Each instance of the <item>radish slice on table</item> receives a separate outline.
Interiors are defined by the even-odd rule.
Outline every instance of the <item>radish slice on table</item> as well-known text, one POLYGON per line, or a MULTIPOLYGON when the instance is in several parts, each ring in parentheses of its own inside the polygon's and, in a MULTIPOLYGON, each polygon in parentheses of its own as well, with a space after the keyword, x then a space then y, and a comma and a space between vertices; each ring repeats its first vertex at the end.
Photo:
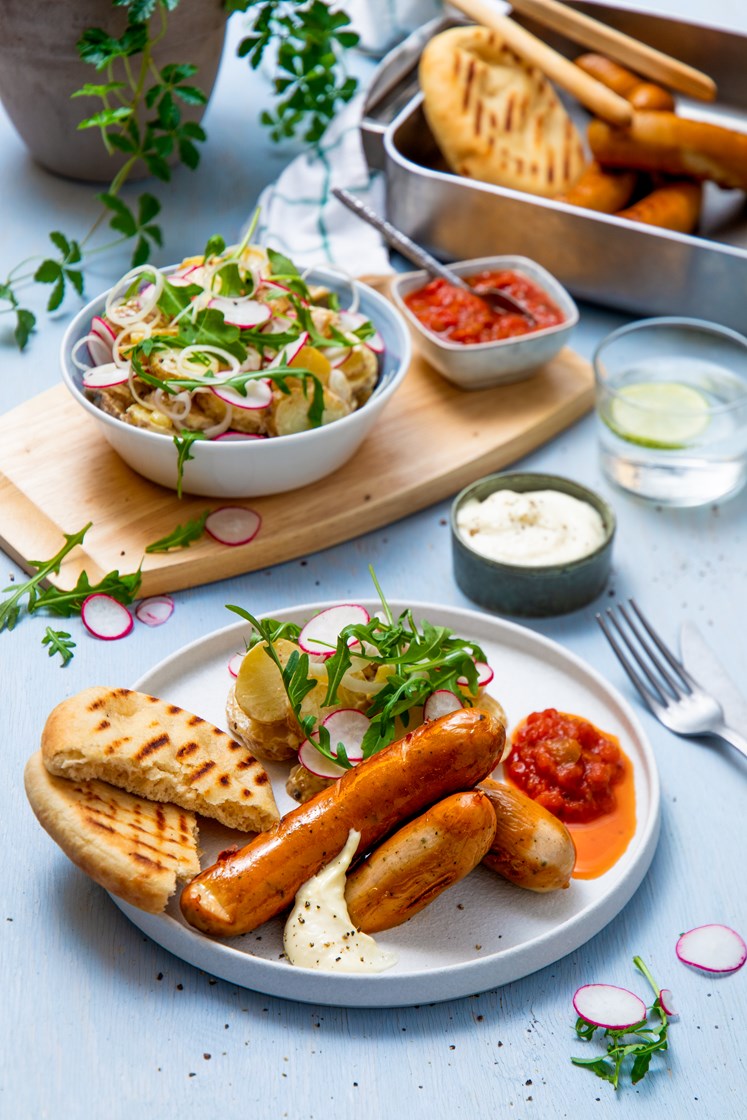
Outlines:
POLYGON ((125 637, 133 628, 133 619, 129 611, 120 603, 109 595, 99 591, 88 596, 84 601, 81 607, 81 617, 85 627, 94 636, 103 640, 115 640, 125 637))
POLYGON ((678 1015, 674 1007, 674 1002, 672 992, 668 989, 664 988, 659 991, 659 1001, 662 1009, 668 1017, 672 1017, 678 1015))
MULTIPOLYGON (((494 672, 488 664, 480 661, 476 661, 475 666, 478 675, 477 684, 479 688, 484 687, 492 681, 494 677, 494 672)), ((466 677, 463 676, 458 678, 457 683, 463 687, 468 687, 468 682, 466 677)))
POLYGON ((247 299, 241 300, 224 297, 214 297, 208 304, 208 308, 220 311, 223 315, 225 323, 243 328, 252 328, 260 326, 267 322, 272 316, 272 311, 267 305, 257 300, 247 299))
POLYGON ((440 689, 430 694, 424 703, 423 714, 425 720, 429 721, 463 708, 463 704, 459 697, 450 690, 440 689))
POLYGON ((237 677, 246 652, 240 652, 235 654, 234 654, 228 663, 228 670, 232 677, 237 677))
MULTIPOLYGON (((129 375, 128 369, 120 366, 113 362, 109 361, 104 364, 99 365, 84 372, 82 376, 82 383, 87 388, 103 388, 110 387, 127 382, 129 375)), ((89 340, 89 350, 93 359, 94 357, 93 350, 94 342, 89 340)))
MULTIPOLYGON (((346 625, 364 625, 370 621, 369 612, 363 607, 356 604, 341 604, 323 610, 306 624, 299 634, 298 645, 304 652, 316 654, 326 657, 331 656, 335 651, 339 634, 346 625)), ((352 646, 357 643, 357 639, 351 637, 348 644, 352 646)))
POLYGON ((222 441, 236 441, 262 439, 267 438, 263 433, 247 433, 234 430, 228 430, 215 437, 213 442, 222 441))
POLYGON ((248 508, 235 506, 225 506, 212 511, 208 516, 205 522, 205 528, 209 535, 221 543, 231 546, 236 546, 249 543, 257 534, 261 525, 261 517, 253 510, 248 508))
POLYGON ((248 380, 245 385, 247 395, 243 395, 230 385, 223 386, 217 385, 212 387, 212 391, 215 396, 234 407, 247 410, 262 410, 272 403, 273 395, 272 383, 266 379, 248 380))
POLYGON ((152 627, 162 625, 170 618, 174 610, 174 600, 167 595, 149 597, 141 601, 134 612, 138 620, 152 627))
POLYGON ((589 1023, 611 1030, 624 1030, 646 1020, 647 1014, 646 1005, 638 996, 626 989, 607 984, 590 984, 580 987, 574 994, 573 1005, 578 1015, 589 1023))
POLYGON ((728 973, 736 971, 742 967, 747 959, 747 946, 744 940, 735 930, 720 924, 708 924, 693 929, 681 935, 676 944, 676 955, 680 961, 705 971, 715 973, 728 973))

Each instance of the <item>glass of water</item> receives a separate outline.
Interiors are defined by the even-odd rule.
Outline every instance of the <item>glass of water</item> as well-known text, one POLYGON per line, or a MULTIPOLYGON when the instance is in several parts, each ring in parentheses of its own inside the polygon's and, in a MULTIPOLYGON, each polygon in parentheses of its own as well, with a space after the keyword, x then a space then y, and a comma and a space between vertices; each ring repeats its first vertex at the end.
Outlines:
POLYGON ((638 496, 668 506, 695 506, 718 501, 737 493, 747 480, 747 338, 732 329, 696 319, 668 317, 640 320, 614 331, 598 347, 593 358, 596 381, 596 407, 602 469, 613 483, 638 496))

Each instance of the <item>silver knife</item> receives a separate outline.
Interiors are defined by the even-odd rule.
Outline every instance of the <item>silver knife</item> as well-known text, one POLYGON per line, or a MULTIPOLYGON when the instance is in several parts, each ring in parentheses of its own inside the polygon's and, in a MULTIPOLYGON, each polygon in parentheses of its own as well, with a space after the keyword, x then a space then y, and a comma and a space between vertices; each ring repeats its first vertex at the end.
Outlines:
POLYGON ((680 632, 680 646, 682 662, 696 681, 720 703, 723 709, 726 724, 737 729, 747 729, 747 701, 727 672, 696 626, 689 622, 684 622, 680 632))

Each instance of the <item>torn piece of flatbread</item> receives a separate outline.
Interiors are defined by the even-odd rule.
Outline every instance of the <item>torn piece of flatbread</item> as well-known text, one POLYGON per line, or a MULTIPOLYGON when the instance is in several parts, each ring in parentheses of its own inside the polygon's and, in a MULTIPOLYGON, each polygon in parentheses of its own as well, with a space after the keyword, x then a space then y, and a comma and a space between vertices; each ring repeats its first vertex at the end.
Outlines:
POLYGON ((45 767, 60 777, 82 779, 97 778, 155 801, 168 801, 242 831, 264 831, 278 821, 279 815, 269 778, 265 770, 246 747, 204 719, 166 701, 126 688, 91 687, 63 701, 49 715, 42 734, 42 751, 45 767))
POLYGON ((180 880, 189 880, 199 873, 196 820, 192 813, 174 805, 147 801, 98 780, 68 780, 51 775, 43 763, 41 751, 37 751, 28 761, 24 774, 27 797, 40 823, 73 862, 104 888, 135 906, 152 913, 162 912, 180 880))
POLYGON ((546 76, 504 44, 498 32, 480 26, 452 28, 433 37, 425 47, 420 61, 420 82, 424 97, 424 111, 430 127, 447 162, 454 172, 493 184, 548 197, 571 188, 587 164, 581 137, 546 76))

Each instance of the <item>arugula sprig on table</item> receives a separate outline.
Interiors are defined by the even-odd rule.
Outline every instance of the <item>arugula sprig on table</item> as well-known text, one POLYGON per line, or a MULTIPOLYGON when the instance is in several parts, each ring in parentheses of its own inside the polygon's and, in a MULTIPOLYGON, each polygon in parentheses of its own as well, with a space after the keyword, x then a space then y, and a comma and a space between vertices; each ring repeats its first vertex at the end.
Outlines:
POLYGON ((204 535, 206 522, 211 510, 206 508, 197 518, 186 521, 184 525, 179 524, 170 533, 146 546, 145 552, 149 554, 167 552, 177 549, 186 548, 204 535))
POLYGON ((638 955, 632 961, 646 979, 655 994, 655 998, 646 1019, 635 1026, 620 1030, 598 1027, 579 1016, 575 1025, 576 1034, 581 1040, 590 1041, 598 1030, 603 1031, 602 1038, 607 1040, 606 1054, 588 1058, 571 1057, 572 1064, 590 1069, 600 1079, 610 1082, 617 1091, 621 1078, 628 1069, 632 1084, 637 1084, 648 1072, 653 1055, 668 1050, 668 1017, 661 1004, 659 989, 646 965, 638 955), (658 1021, 658 1026, 648 1026, 649 1016, 658 1021))
MULTIPOLYGON (((381 689, 374 695, 366 713, 372 719, 362 742, 363 757, 367 758, 391 743, 396 736, 395 723, 397 717, 407 727, 411 710, 422 705, 434 690, 445 689, 464 695, 457 679, 466 678, 468 691, 474 695, 478 690, 475 660, 485 660, 485 653, 475 642, 458 637, 447 626, 437 626, 425 621, 418 626, 409 608, 395 619, 371 569, 371 574, 382 602, 382 617, 373 617, 367 624, 346 626, 340 633, 334 653, 326 662, 328 684, 322 707, 333 707, 339 700, 339 690, 346 672, 352 667, 354 657, 373 667, 386 666, 389 671, 381 689), (349 644, 352 638, 358 643, 353 649, 349 644)), ((267 653, 278 667, 290 705, 304 733, 324 756, 346 767, 350 764, 340 743, 333 753, 328 730, 317 723, 314 715, 302 715, 302 701, 319 683, 309 672, 309 655, 295 650, 284 666, 274 645, 281 637, 297 642, 302 626, 292 623, 258 618, 238 605, 227 605, 228 609, 251 623, 254 632, 253 641, 265 642, 267 653)))
MULTIPOLYGON (((27 561, 36 574, 17 585, 12 584, 2 590, 4 594, 12 593, 0 603, 0 633, 4 630, 12 631, 20 619, 25 600, 25 611, 29 616, 42 610, 54 616, 64 618, 79 614, 84 600, 93 592, 104 592, 126 605, 134 601, 141 584, 141 570, 127 574, 112 571, 96 584, 91 584, 85 571, 81 572, 74 589, 62 590, 52 586, 40 587, 49 576, 59 574, 62 562, 84 539, 93 523, 89 523, 76 533, 65 535, 65 543, 51 559, 43 561, 33 560, 27 561)), ((48 627, 41 642, 49 648, 49 654, 60 653, 66 665, 72 657, 74 643, 67 632, 54 630, 48 627)))

